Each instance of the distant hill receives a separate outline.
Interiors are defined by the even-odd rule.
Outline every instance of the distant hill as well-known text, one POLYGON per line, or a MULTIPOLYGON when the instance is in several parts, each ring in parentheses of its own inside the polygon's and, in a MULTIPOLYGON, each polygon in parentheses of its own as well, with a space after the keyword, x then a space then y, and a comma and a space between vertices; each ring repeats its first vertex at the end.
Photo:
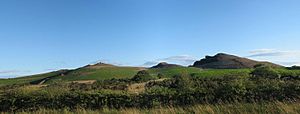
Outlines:
POLYGON ((121 66, 117 66, 109 64, 101 63, 96 63, 98 64, 88 65, 75 69, 60 76, 55 77, 48 80, 46 83, 58 82, 62 81, 63 82, 69 81, 88 80, 102 80, 116 78, 114 79, 126 78, 130 78, 134 76, 138 71, 146 69, 142 67, 133 67, 121 66))
POLYGON ((157 65, 150 68, 165 68, 178 67, 182 67, 184 66, 173 64, 169 64, 165 62, 162 62, 157 65))
POLYGON ((49 84, 59 82, 68 82, 84 80, 102 80, 116 78, 114 79, 128 78, 132 78, 137 72, 141 70, 145 70, 147 68, 139 67, 115 66, 110 64, 100 63, 96 63, 98 64, 87 65, 76 69, 68 70, 63 70, 55 71, 47 73, 28 76, 16 78, 6 79, 0 79, 0 86, 4 85, 19 84, 49 84))
MULTIPOLYGON (((240 57, 222 53, 220 53, 214 56, 207 56, 199 61, 197 61, 190 67, 186 67, 174 64, 170 64, 165 62, 160 63, 148 69, 140 67, 117 66, 113 65, 104 63, 99 63, 87 65, 76 69, 66 70, 61 70, 47 73, 28 76, 8 79, 0 79, 0 86, 4 85, 19 84, 47 84, 65 82, 82 81, 84 80, 93 81, 111 79, 118 79, 131 78, 138 72, 142 70, 147 70, 150 74, 154 76, 161 75, 168 78, 179 74, 183 72, 187 72, 191 74, 200 73, 207 73, 202 69, 233 69, 248 68, 252 68, 258 64, 266 64, 275 67, 283 67, 274 63, 266 62, 262 62, 240 57)), ((209 74, 213 74, 218 71, 207 71, 209 74)))
POLYGON ((255 65, 260 64, 264 64, 269 65, 273 67, 283 67, 281 66, 273 63, 267 62, 262 62, 253 60, 246 58, 236 56, 223 53, 219 53, 214 56, 207 56, 203 59, 199 60, 201 61, 197 61, 191 66, 194 67, 209 69, 232 69, 249 68, 254 68, 255 65))
POLYGON ((114 65, 113 65, 100 62, 99 63, 93 64, 88 65, 81 68, 86 68, 95 69, 99 69, 105 67, 118 67, 114 65))

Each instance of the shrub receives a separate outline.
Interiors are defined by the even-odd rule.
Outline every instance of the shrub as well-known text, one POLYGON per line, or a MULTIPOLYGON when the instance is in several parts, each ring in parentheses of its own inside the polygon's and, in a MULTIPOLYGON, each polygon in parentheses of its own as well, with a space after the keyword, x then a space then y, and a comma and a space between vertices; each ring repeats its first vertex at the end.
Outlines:
POLYGON ((190 75, 186 73, 182 73, 182 74, 174 76, 173 79, 174 77, 174 82, 172 86, 176 88, 180 91, 182 92, 187 91, 191 91, 194 87, 193 88, 194 84, 194 81, 193 81, 191 76, 190 75))
POLYGON ((257 77, 261 77, 274 79, 279 78, 281 77, 278 71, 277 71, 271 67, 269 66, 260 66, 256 68, 255 69, 255 70, 251 72, 252 75, 257 77))
POLYGON ((300 70, 300 66, 294 66, 290 67, 287 67, 287 69, 292 70, 300 70))
POLYGON ((153 76, 150 75, 149 72, 145 71, 147 70, 141 70, 143 71, 139 71, 132 79, 132 81, 139 82, 145 82, 151 80, 157 79, 157 77, 153 76))

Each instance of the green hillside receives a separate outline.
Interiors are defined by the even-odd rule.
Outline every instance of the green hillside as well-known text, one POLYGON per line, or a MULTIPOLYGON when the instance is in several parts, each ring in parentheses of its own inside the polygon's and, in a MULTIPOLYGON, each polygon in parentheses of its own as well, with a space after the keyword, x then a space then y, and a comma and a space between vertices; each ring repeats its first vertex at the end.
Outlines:
POLYGON ((63 76, 61 76, 53 78, 47 82, 45 83, 62 82, 70 81, 87 80, 102 80, 115 78, 116 79, 127 78, 131 78, 139 71, 143 69, 144 68, 134 67, 120 67, 110 66, 108 67, 104 67, 95 69, 91 68, 80 68, 75 70, 68 73, 63 76))
POLYGON ((47 73, 43 74, 40 74, 29 76, 15 78, 5 79, 0 79, 0 86, 6 85, 19 84, 28 84, 33 81, 39 80, 49 77, 56 76, 62 73, 63 72, 65 71, 56 71, 54 72, 47 73))
POLYGON ((42 81, 45 80, 45 84, 57 83, 62 82, 78 81, 85 80, 93 80, 100 81, 98 80, 117 79, 121 79, 132 78, 137 72, 142 70, 146 70, 153 76, 160 76, 163 78, 170 78, 176 75, 179 75, 183 73, 192 74, 195 76, 204 77, 218 76, 235 75, 247 75, 252 70, 248 69, 203 69, 191 67, 177 67, 167 68, 147 69, 139 67, 126 67, 108 66, 104 66, 96 68, 93 66, 94 67, 88 66, 90 67, 84 67, 73 70, 63 71, 58 71, 42 74, 36 75, 17 78, 7 79, 0 79, 0 86, 2 85, 21 84, 28 84, 32 82, 34 82, 37 84, 42 81))
MULTIPOLYGON (((128 79, 133 77, 138 72, 142 70, 147 70, 151 76, 158 76, 162 78, 172 78, 173 76, 183 74, 183 73, 198 77, 208 77, 231 76, 248 76, 253 69, 204 69, 192 67, 180 67, 158 68, 151 68, 147 69, 142 67, 129 67, 117 66, 101 63, 93 65, 88 65, 77 69, 71 70, 62 70, 48 73, 29 76, 17 78, 7 79, 0 79, 0 86, 6 85, 19 84, 48 84, 65 82, 80 81, 96 81, 114 79, 128 79)), ((275 70, 281 74, 279 75, 290 76, 296 76, 300 74, 300 70, 295 70, 277 69, 275 70)))
POLYGON ((0 86, 6 85, 19 84, 28 84, 33 82, 37 84, 43 81, 47 84, 55 83, 60 82, 79 81, 82 80, 100 80, 113 79, 113 78, 117 79, 126 78, 130 78, 134 76, 137 72, 144 69, 145 68, 137 67, 120 67, 111 65, 103 64, 98 64, 94 65, 90 65, 80 68, 73 70, 66 70, 58 71, 42 74, 35 75, 22 77, 18 78, 4 79, 0 79, 0 86))
POLYGON ((160 74, 163 78, 170 78, 176 75, 179 75, 183 73, 193 74, 194 76, 203 77, 223 76, 230 76, 234 75, 239 76, 243 76, 248 75, 251 71, 251 69, 203 69, 192 67, 175 67, 171 68, 166 68, 154 69, 150 69, 148 70, 151 75, 156 75, 160 74))

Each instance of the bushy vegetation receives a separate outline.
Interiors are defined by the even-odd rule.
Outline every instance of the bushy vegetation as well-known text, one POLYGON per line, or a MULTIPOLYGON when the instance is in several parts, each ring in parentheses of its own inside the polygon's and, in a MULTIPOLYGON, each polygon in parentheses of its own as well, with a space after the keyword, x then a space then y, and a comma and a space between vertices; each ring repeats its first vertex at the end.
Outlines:
POLYGON ((139 71, 132 79, 132 81, 139 82, 143 82, 157 79, 157 77, 155 76, 150 75, 148 72, 149 71, 143 70, 141 71, 139 71))
POLYGON ((251 74, 257 77, 270 78, 277 79, 281 77, 281 76, 278 71, 277 71, 271 67, 269 66, 260 66, 256 67, 254 71, 253 70, 251 74))
POLYGON ((114 78, 105 80, 100 80, 94 83, 77 83, 73 82, 67 83, 52 83, 48 85, 33 85, 25 84, 19 85, 1 86, 0 90, 0 111, 33 111, 41 109, 59 110, 63 109, 74 110, 81 108, 89 110, 97 110, 105 108, 119 109, 128 108, 141 108, 170 107, 183 107, 208 104, 213 105, 217 105, 220 103, 228 104, 233 103, 262 103, 275 101, 282 102, 298 102, 300 93, 300 81, 298 77, 300 76, 300 71, 296 70, 276 69, 265 66, 259 66, 254 69, 218 70, 204 70, 198 69, 188 70, 174 71, 172 77, 168 76, 171 70, 167 73, 159 71, 154 72, 153 70, 141 71, 131 78, 118 79, 114 78), (137 93, 128 91, 129 86, 136 84, 144 85, 144 90, 137 93))

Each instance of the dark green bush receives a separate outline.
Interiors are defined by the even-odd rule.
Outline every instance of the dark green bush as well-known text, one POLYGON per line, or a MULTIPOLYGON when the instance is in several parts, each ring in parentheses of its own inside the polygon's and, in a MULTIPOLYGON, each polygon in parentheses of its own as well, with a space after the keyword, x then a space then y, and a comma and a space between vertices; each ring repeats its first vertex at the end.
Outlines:
POLYGON ((279 72, 272 68, 273 67, 267 66, 258 66, 260 67, 256 67, 254 71, 253 70, 251 74, 257 77, 270 78, 274 79, 279 78, 280 78, 280 76, 279 72))
POLYGON ((132 79, 132 81, 139 82, 145 82, 150 80, 154 80, 158 78, 155 76, 150 75, 148 72, 149 71, 143 70, 141 71, 139 71, 132 79))

